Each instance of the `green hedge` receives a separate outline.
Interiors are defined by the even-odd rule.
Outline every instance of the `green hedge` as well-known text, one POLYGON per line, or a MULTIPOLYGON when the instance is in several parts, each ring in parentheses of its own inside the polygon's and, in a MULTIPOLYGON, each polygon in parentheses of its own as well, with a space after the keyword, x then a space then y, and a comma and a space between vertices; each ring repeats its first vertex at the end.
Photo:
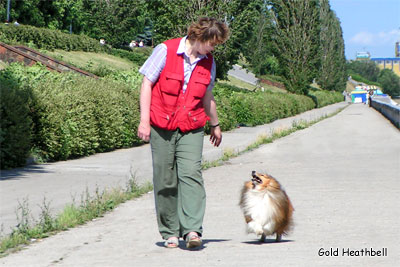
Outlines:
POLYGON ((60 49, 68 51, 81 51, 94 52, 105 51, 104 47, 100 45, 99 41, 84 35, 68 34, 57 30, 53 30, 26 25, 22 25, 16 26, 12 24, 0 24, 0 41, 10 44, 34 44, 34 47, 41 49, 53 50, 54 49, 60 49))
MULTIPOLYGON (((2 168, 9 168, 24 165, 29 151, 34 151, 46 161, 63 160, 111 150, 124 147, 130 147, 143 143, 137 136, 137 128, 140 120, 139 103, 139 96, 141 77, 137 69, 121 72, 112 72, 106 77, 99 79, 90 78, 70 73, 61 74, 50 71, 39 65, 27 68, 19 64, 12 64, 0 72, 1 90, 1 127, 0 144, 2 168)), ((315 104, 311 97, 284 93, 254 92, 223 84, 217 83, 214 89, 220 123, 223 131, 230 130, 240 125, 253 126, 272 122, 277 119, 288 117, 314 108, 315 104)), ((343 100, 341 94, 322 91, 317 91, 313 96, 320 106, 343 100)), ((205 130, 209 132, 208 125, 205 130)))
POLYGON ((375 85, 379 87, 382 87, 380 83, 371 81, 354 72, 349 72, 349 74, 352 78, 353 80, 364 83, 368 85, 375 85))
POLYGON ((250 126, 254 126, 269 123, 277 119, 288 117, 295 115, 314 108, 315 105, 312 99, 306 96, 282 93, 262 92, 260 91, 254 92, 247 90, 241 90, 236 87, 224 84, 217 83, 213 90, 217 104, 217 108, 221 129, 225 131, 241 125, 250 126))
MULTIPOLYGON (((122 82, 122 77, 110 77, 103 79, 94 79, 70 73, 66 74, 51 73, 41 66, 26 68, 18 64, 13 64, 0 73, 0 79, 12 81, 21 88, 31 85, 32 93, 29 102, 29 116, 33 122, 34 127, 31 132, 33 143, 30 149, 37 151, 44 160, 53 161, 89 155, 98 152, 102 152, 124 147, 130 147, 141 142, 136 135, 139 117, 139 79, 130 83, 122 82)), ((8 132, 12 128, 5 126, 2 130, 8 132)), ((2 138, 1 150, 3 155, 4 146, 2 138)), ((7 120, 2 115, 2 123, 7 120)), ((138 76, 135 69, 133 76, 138 76)), ((14 143, 21 142, 15 138, 14 143)), ((24 163, 20 161, 16 165, 24 163)))
POLYGON ((152 52, 152 48, 148 47, 138 47, 136 48, 135 48, 131 51, 120 49, 116 49, 114 48, 108 51, 109 54, 123 58, 127 59, 135 63, 139 66, 143 65, 143 64, 152 52))
POLYGON ((0 116, 1 120, 0 127, 0 168, 2 169, 23 166, 26 162, 31 145, 32 133, 32 121, 30 116, 29 101, 31 97, 29 87, 21 88, 13 79, 0 76, 0 116))
POLYGON ((343 97, 342 93, 334 91, 320 90, 310 90, 309 92, 309 96, 314 100, 316 108, 320 108, 328 105, 343 101, 343 97))
POLYGON ((127 59, 135 63, 139 66, 141 66, 152 52, 152 47, 139 47, 127 50, 113 48, 109 46, 104 46, 100 45, 99 40, 94 39, 84 35, 68 34, 60 31, 26 25, 22 25, 16 26, 12 24, 0 24, 0 41, 9 44, 22 44, 35 47, 34 48, 50 50, 59 49, 69 51, 103 52, 116 56, 127 59))

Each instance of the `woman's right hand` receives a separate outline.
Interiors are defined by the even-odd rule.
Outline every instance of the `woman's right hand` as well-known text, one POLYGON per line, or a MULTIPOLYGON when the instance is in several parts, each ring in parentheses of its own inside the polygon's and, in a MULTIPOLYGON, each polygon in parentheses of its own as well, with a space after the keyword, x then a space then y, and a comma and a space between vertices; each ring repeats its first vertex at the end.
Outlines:
POLYGON ((144 141, 149 143, 150 138, 150 134, 151 130, 150 125, 150 110, 151 102, 152 82, 146 77, 144 77, 142 82, 140 98, 140 123, 138 127, 138 137, 144 141))
POLYGON ((138 137, 144 141, 147 142, 149 142, 150 138, 150 131, 151 133, 150 123, 148 123, 140 122, 138 129, 138 137))

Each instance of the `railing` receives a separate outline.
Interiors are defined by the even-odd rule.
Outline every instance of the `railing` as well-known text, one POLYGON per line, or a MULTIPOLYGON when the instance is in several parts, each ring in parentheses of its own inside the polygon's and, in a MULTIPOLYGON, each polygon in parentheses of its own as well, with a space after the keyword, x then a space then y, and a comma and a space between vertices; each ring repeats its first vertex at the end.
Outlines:
POLYGON ((23 46, 16 46, 14 47, 0 42, 0 60, 11 63, 16 61, 21 62, 28 66, 35 64, 37 62, 39 62, 48 68, 48 69, 58 71, 58 72, 73 71, 83 75, 95 78, 99 78, 97 76, 91 73, 87 72, 63 62, 52 58, 48 56, 38 52, 30 48, 23 46))
POLYGON ((382 101, 372 98, 371 102, 371 106, 382 114, 393 123, 396 127, 400 129, 400 107, 392 104, 386 103, 382 101))

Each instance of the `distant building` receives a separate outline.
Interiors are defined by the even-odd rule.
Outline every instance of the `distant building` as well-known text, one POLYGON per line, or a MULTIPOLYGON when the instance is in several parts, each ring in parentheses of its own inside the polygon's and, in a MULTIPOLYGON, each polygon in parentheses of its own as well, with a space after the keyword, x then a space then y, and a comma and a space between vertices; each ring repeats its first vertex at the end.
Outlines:
POLYGON ((396 57, 398 58, 371 58, 371 60, 375 62, 380 69, 389 69, 399 76, 400 76, 400 58, 396 57))
POLYGON ((370 53, 368 52, 357 52, 356 56, 356 60, 360 61, 365 60, 369 60, 370 58, 370 53))
POLYGON ((400 76, 400 43, 396 41, 395 46, 395 57, 393 58, 371 58, 371 60, 375 62, 380 69, 389 69, 393 71, 396 75, 400 76))

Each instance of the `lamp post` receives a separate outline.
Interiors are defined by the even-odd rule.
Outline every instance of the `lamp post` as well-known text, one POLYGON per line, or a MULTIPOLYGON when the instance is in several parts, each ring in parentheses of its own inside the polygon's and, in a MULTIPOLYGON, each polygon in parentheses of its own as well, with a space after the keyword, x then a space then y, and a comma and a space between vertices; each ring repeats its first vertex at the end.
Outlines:
POLYGON ((10 18, 10 12, 11 0, 7 0, 7 22, 9 22, 10 18))

